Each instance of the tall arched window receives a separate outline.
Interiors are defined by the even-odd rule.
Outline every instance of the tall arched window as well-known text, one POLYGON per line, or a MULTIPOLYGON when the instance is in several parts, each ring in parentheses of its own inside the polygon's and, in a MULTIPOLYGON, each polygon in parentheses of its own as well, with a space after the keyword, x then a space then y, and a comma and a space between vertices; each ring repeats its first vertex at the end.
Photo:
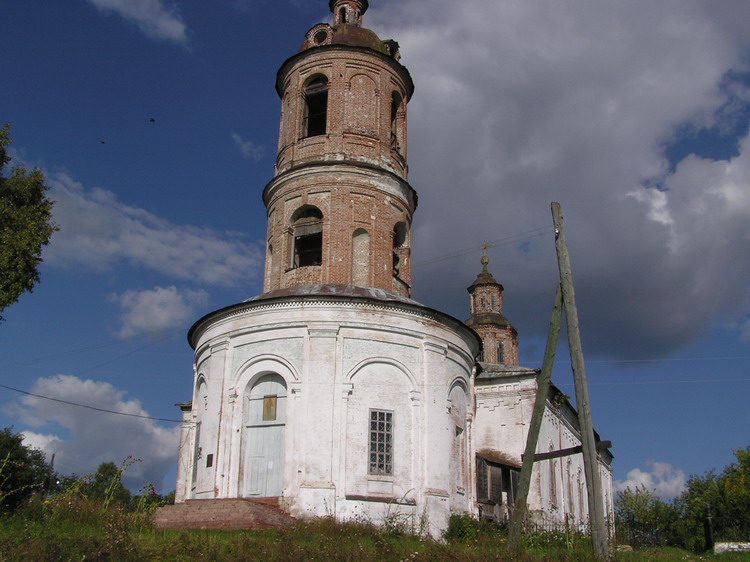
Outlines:
MULTIPOLYGON (((557 473, 557 461, 552 459, 548 461, 549 473, 549 496, 551 505, 555 507, 558 505, 557 492, 556 471, 557 473)), ((551 442, 549 448, 549 452, 553 452, 555 450, 551 442)))
POLYGON ((266 276, 265 282, 268 287, 273 277, 274 257, 273 246, 270 242, 268 245, 267 255, 266 276))
POLYGON ((291 222, 291 232, 293 239, 293 268, 317 265, 321 265, 322 261, 323 231, 323 214, 317 207, 310 205, 301 206, 293 215, 291 222))
POLYGON ((393 241, 393 275, 399 278, 401 271, 401 250, 407 245, 408 231, 405 223, 399 222, 394 226, 393 241))
POLYGON ((303 136, 308 137, 322 135, 326 134, 327 129, 328 87, 328 81, 325 76, 317 75, 310 80, 305 87, 304 94, 305 101, 303 121, 303 136))
POLYGON ((396 150, 400 150, 400 139, 398 123, 398 114, 402 104, 403 98, 398 92, 394 91, 392 95, 391 106, 391 146, 396 150))
POLYGON ((195 426, 192 474, 192 498, 198 492, 204 490, 206 477, 205 472, 202 470, 204 459, 207 453, 204 450, 204 446, 205 436, 201 436, 201 428, 208 409, 208 388, 204 378, 200 375, 198 382, 193 405, 193 410, 196 414, 196 421, 195 426))
POLYGON ((365 287, 369 286, 370 237, 369 233, 363 229, 358 229, 353 233, 352 248, 352 284, 355 286, 365 287))

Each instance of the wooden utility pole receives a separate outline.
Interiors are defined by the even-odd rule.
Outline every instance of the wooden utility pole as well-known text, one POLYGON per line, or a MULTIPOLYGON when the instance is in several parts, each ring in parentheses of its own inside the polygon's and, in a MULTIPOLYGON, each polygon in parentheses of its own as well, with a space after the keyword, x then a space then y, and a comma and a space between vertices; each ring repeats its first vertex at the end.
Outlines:
POLYGON ((562 210, 559 203, 553 202, 551 206, 556 236, 556 246, 562 291, 562 297, 566 318, 570 352, 575 381, 576 396, 583 453, 584 468, 586 477, 593 547, 595 556, 602 561, 608 558, 608 538, 604 514, 604 506, 598 460, 585 372, 585 366, 580 337, 578 318, 569 256, 564 234, 562 210))
POLYGON ((527 437, 521 473, 509 531, 509 540, 508 544, 510 552, 517 553, 520 548, 520 540, 527 511, 527 502, 536 450, 550 383, 556 352, 561 323, 562 311, 562 294, 560 285, 558 285, 556 293, 542 370, 537 385, 537 392, 530 426, 527 437))

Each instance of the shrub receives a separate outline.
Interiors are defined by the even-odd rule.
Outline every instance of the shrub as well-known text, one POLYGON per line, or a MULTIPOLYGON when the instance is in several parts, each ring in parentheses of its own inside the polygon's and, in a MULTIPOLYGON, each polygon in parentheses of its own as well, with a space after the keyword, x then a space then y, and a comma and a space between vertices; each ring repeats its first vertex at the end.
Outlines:
POLYGON ((51 475, 51 470, 45 459, 44 454, 39 450, 23 445, 23 436, 12 432, 11 428, 0 429, 0 510, 7 511, 13 511, 35 492, 43 490, 48 482, 51 475))

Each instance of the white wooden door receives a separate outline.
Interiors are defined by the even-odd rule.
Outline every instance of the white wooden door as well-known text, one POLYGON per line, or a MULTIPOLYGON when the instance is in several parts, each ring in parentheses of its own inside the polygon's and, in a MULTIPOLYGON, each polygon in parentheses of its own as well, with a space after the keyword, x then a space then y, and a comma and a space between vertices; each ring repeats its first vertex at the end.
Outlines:
POLYGON ((284 440, 287 390, 283 378, 275 374, 269 374, 259 379, 245 395, 245 405, 246 413, 244 448, 244 497, 276 497, 282 495, 283 482, 284 440))

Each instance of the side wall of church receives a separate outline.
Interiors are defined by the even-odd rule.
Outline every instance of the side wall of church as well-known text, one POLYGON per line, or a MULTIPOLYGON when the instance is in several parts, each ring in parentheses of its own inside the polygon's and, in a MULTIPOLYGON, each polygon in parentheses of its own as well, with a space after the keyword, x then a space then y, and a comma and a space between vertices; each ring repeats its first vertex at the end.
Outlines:
MULTIPOLYGON (((536 390, 536 377, 532 375, 508 376, 488 381, 481 381, 476 385, 477 407, 474 432, 476 453, 490 452, 511 458, 520 466, 532 417, 536 390)), ((588 503, 582 454, 577 454, 559 458, 535 462, 528 500, 529 517, 538 525, 552 528, 563 525, 584 526, 588 520, 588 503)), ((565 405, 548 403, 545 410, 536 452, 545 453, 579 446, 581 442, 579 433, 566 418, 565 405)), ((612 486, 612 471, 606 464, 600 461, 599 468, 604 496, 606 514, 613 520, 612 486)))

